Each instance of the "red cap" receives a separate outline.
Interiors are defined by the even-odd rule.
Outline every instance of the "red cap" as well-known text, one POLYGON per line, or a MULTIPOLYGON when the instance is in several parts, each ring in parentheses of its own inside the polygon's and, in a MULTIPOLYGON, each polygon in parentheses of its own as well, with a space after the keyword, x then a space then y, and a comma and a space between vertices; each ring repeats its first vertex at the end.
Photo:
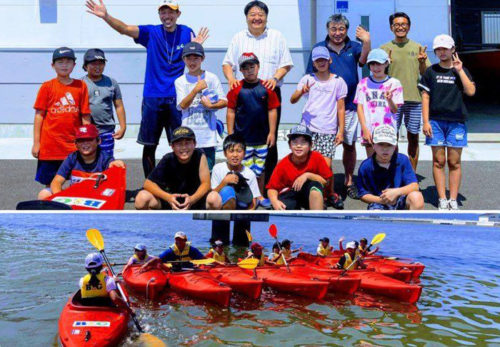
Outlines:
POLYGON ((86 124, 88 125, 83 125, 77 128, 76 131, 76 139, 88 139, 97 138, 99 135, 97 128, 94 124, 86 124))

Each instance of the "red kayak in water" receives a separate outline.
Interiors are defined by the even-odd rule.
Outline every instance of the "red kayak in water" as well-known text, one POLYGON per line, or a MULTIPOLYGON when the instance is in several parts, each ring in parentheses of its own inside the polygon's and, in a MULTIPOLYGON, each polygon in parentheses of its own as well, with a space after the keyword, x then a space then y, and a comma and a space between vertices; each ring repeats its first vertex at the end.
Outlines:
POLYGON ((291 264, 290 267, 292 272, 314 279, 329 282, 328 290, 332 292, 337 292, 349 294, 354 294, 360 287, 361 280, 358 278, 354 278, 346 275, 342 276, 338 274, 332 274, 324 271, 318 270, 311 266, 295 264, 291 264))
POLYGON ((210 275, 202 271, 195 271, 170 272, 169 276, 168 283, 173 290, 187 296, 212 302, 225 307, 229 306, 231 295, 231 288, 227 285, 215 279, 210 275))
POLYGON ((236 266, 217 266, 217 267, 208 269, 206 272, 218 281, 225 283, 231 287, 235 291, 243 294, 253 299, 258 299, 261 294, 263 283, 263 279, 254 278, 254 276, 249 274, 242 269, 236 266))
POLYGON ((126 334, 128 329, 129 315, 126 309, 115 307, 111 300, 106 304, 102 306, 82 306, 80 289, 69 300, 64 307, 59 320, 59 334, 60 340, 63 346, 117 346, 126 334))
POLYGON ((143 295, 152 300, 159 298, 162 291, 167 287, 168 277, 168 272, 158 269, 151 269, 145 272, 140 273, 141 265, 131 265, 126 268, 122 275, 127 287, 137 293, 143 295))

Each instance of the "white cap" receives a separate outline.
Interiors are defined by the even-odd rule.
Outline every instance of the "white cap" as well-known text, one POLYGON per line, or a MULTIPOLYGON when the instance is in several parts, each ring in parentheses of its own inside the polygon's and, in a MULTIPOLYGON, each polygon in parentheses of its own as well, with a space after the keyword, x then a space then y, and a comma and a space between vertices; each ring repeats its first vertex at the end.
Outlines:
POLYGON ((346 249, 351 248, 351 249, 355 249, 356 247, 356 243, 353 241, 349 242, 346 245, 346 249))
POLYGON ((433 41, 433 50, 434 50, 438 48, 445 48, 450 49, 454 47, 455 47, 455 43, 452 37, 448 35, 444 34, 443 34, 436 36, 433 41))
POLYGON ((373 136, 372 136, 374 145, 375 144, 380 143, 388 143, 395 146, 397 145, 397 139, 396 130, 392 126, 385 124, 376 127, 373 132, 373 136))
POLYGON ((168 0, 162 0, 159 2, 158 9, 159 11, 162 7, 167 6, 173 10, 178 10, 179 8, 179 6, 177 2, 176 1, 168 0))
POLYGON ((179 238, 181 238, 187 240, 187 237, 185 233, 181 231, 180 231, 176 232, 176 233, 174 237, 174 239, 179 238))

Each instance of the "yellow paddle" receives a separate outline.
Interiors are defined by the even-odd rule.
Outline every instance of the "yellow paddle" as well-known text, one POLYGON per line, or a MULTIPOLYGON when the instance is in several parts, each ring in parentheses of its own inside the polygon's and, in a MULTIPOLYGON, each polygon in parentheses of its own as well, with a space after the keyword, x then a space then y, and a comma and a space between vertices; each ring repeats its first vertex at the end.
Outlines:
MULTIPOLYGON (((116 276, 110 262, 105 253, 104 246, 104 241, 102 236, 98 229, 90 229, 86 231, 86 236, 89 242, 97 249, 98 249, 110 270, 113 276, 116 276)), ((137 342, 142 344, 143 346, 156 347, 164 347, 166 346, 164 342, 155 336, 144 332, 135 314, 131 314, 134 323, 138 330, 141 334, 137 342)), ((126 305, 130 307, 127 296, 124 293, 119 282, 117 282, 117 287, 126 305)))
POLYGON ((258 266, 259 262, 259 260, 254 258, 247 258, 249 259, 244 259, 237 263, 237 264, 240 268, 253 270, 254 269, 258 266))
MULTIPOLYGON (((378 233, 380 234, 376 234, 372 239, 369 246, 366 248, 370 248, 373 245, 380 243, 385 237, 387 235, 384 233, 378 233)), ((354 259, 354 260, 341 274, 342 277, 350 268, 354 266, 354 265, 361 257, 359 256, 354 259)))

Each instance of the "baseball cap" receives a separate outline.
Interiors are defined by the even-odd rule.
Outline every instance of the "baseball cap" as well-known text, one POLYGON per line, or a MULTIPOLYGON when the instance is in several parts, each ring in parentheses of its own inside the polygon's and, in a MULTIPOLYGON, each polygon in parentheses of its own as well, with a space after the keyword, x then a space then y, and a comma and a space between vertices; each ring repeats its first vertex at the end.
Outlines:
POLYGON ((360 241, 361 242, 365 242, 366 243, 369 241, 365 238, 361 238, 360 241))
POLYGON ((259 64, 259 61, 257 57, 254 53, 249 52, 245 52, 239 57, 238 62, 239 67, 241 68, 243 65, 248 63, 259 64))
POLYGON ((93 48, 86 51, 84 55, 84 64, 94 61, 98 60, 107 61, 103 50, 97 48, 93 48))
POLYGON ((329 60, 330 58, 330 54, 328 50, 325 46, 317 46, 319 47, 314 47, 312 51, 312 61, 315 61, 319 59, 325 59, 329 60))
POLYGON ((378 143, 388 143, 392 145, 397 145, 397 137, 395 129, 391 126, 386 124, 378 126, 374 129, 373 134, 373 143, 377 144, 378 143))
POLYGON ((193 130, 188 127, 182 126, 180 126, 173 131, 172 136, 171 143, 173 143, 179 140, 184 139, 191 139, 196 140, 196 137, 193 131, 193 130))
POLYGON ((181 231, 179 231, 175 233, 174 239, 179 238, 183 238, 181 239, 187 240, 187 237, 185 233, 181 231))
POLYGON ((280 243, 284 246, 288 244, 292 244, 294 242, 287 239, 285 239, 280 243))
POLYGON ((93 124, 86 124, 88 125, 83 125, 77 128, 76 131, 76 139, 91 139, 99 137, 99 133, 96 126, 93 124))
POLYGON ((102 257, 99 253, 91 253, 87 255, 85 259, 85 267, 88 268, 95 268, 101 266, 103 262, 102 257))
POLYGON ((355 249, 356 247, 356 245, 354 241, 350 241, 352 242, 348 242, 346 245, 346 249, 351 248, 351 249, 355 249))
POLYGON ((158 9, 159 11, 162 7, 167 6, 173 10, 178 10, 179 8, 179 6, 177 2, 170 0, 162 0, 159 2, 158 9))
POLYGON ((146 251, 147 249, 145 245, 140 243, 139 243, 135 245, 134 250, 142 251, 146 251))
POLYGON ((59 47, 61 48, 57 48, 53 53, 52 60, 54 62, 58 59, 65 58, 74 59, 72 60, 76 61, 76 57, 74 52, 71 48, 65 47, 59 47))
POLYGON ((433 50, 434 50, 438 48, 445 48, 450 49, 454 47, 455 47, 455 43, 452 37, 448 35, 444 34, 443 34, 436 36, 433 41, 433 50))
POLYGON ((368 55, 367 64, 371 62, 376 62, 382 64, 383 64, 389 61, 389 57, 387 53, 383 49, 378 48, 371 50, 368 55))
POLYGON ((321 242, 325 242, 329 243, 330 241, 328 237, 324 237, 318 240, 321 242))
POLYGON ((289 139, 293 137, 300 136, 305 136, 311 139, 312 139, 312 135, 311 131, 305 126, 300 124, 292 128, 289 134, 287 134, 287 136, 289 139))
POLYGON ((203 47, 200 43, 196 42, 190 42, 186 44, 185 44, 182 52, 182 56, 183 58, 188 55, 195 55, 199 56, 204 57, 205 55, 203 47))
POLYGON ((223 246, 223 242, 220 240, 216 240, 214 243, 215 246, 223 246))

